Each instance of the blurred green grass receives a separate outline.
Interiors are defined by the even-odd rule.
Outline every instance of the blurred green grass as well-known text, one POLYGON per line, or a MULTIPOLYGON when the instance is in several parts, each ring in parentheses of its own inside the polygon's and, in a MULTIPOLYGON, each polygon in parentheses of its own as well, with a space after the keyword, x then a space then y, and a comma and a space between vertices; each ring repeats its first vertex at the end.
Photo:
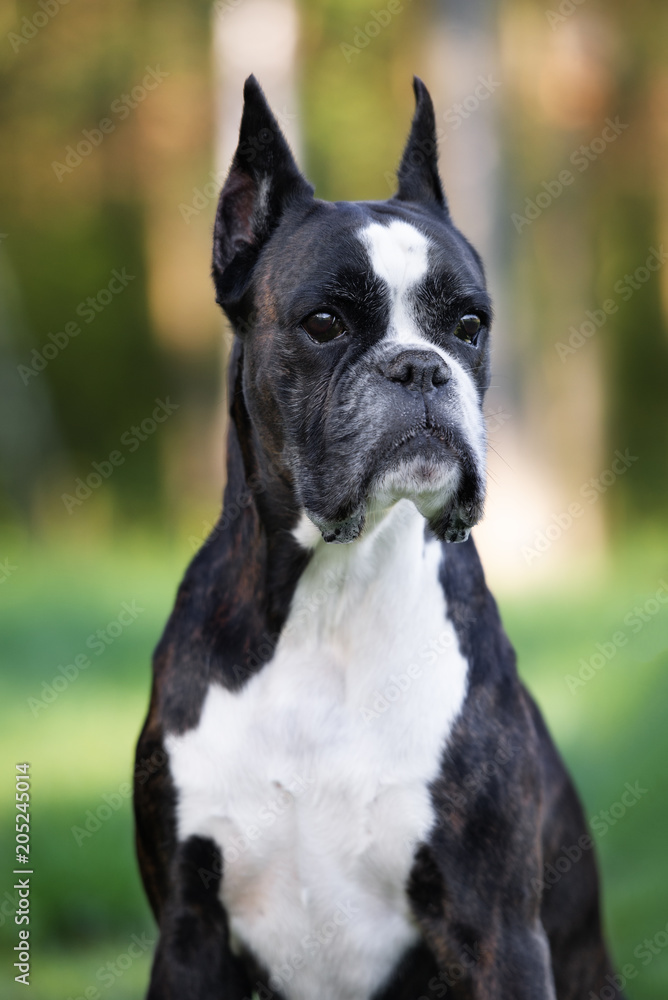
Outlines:
MULTIPOLYGON (((0 875, 0 935, 5 969, 17 937, 12 908, 13 764, 31 762, 33 831, 32 848, 31 942, 33 949, 31 996, 36 1000, 76 999, 96 988, 100 997, 143 997, 150 960, 148 951, 135 960, 125 957, 133 935, 155 937, 154 925, 141 889, 133 851, 131 806, 118 788, 131 779, 134 743, 148 702, 151 652, 164 624, 190 551, 184 543, 142 539, 114 545, 15 545, 10 560, 16 568, 1 587, 0 745, 4 764, 0 778, 0 826, 3 848, 0 875), (28 698, 42 699, 44 681, 50 685, 60 666, 86 650, 92 662, 45 707, 31 711, 28 698), (117 617, 122 603, 135 601, 142 611, 97 658, 86 645, 88 637, 117 617), (95 811, 107 795, 116 806, 93 834, 77 843, 71 828, 84 826, 88 809, 95 811)), ((606 923, 618 967, 632 962, 636 975, 628 987, 632 1000, 664 1000, 668 978, 668 948, 654 944, 655 954, 636 950, 668 925, 666 828, 668 824, 667 735, 665 707, 668 702, 668 605, 662 605, 634 635, 625 617, 647 602, 668 577, 662 539, 639 541, 595 572, 572 572, 567 582, 521 594, 498 595, 505 624, 518 652, 520 670, 537 699, 577 783, 590 819, 619 802, 627 781, 648 791, 597 839, 605 890, 606 923), (570 693, 565 677, 621 629, 630 639, 586 684, 570 693)), ((7 998, 22 996, 21 987, 12 983, 7 998)))

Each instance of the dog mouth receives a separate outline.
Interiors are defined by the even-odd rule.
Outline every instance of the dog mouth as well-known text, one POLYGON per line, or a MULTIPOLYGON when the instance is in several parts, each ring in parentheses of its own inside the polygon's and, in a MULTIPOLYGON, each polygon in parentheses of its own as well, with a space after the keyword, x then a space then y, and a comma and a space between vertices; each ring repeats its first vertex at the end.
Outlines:
POLYGON ((369 453, 373 458, 362 481, 358 485, 353 502, 335 512, 324 514, 308 503, 304 505, 308 516, 319 529, 327 542, 350 542, 359 536, 365 525, 367 509, 383 510, 404 499, 410 500, 424 517, 437 537, 447 541, 463 541, 481 515, 483 494, 477 459, 466 438, 458 428, 423 419, 399 430, 388 431, 369 453))
POLYGON ((426 482, 435 481, 445 470, 450 469, 464 458, 451 430, 441 425, 420 423, 395 436, 379 450, 377 466, 383 470, 383 475, 403 465, 410 464, 414 469, 416 474, 420 473, 426 482))
POLYGON ((484 493, 481 469, 474 449, 458 426, 431 420, 427 413, 426 417, 385 440, 378 452, 375 471, 367 498, 383 506, 401 499, 409 499, 427 521, 431 530, 441 539, 452 543, 467 540, 471 528, 481 518, 484 493))

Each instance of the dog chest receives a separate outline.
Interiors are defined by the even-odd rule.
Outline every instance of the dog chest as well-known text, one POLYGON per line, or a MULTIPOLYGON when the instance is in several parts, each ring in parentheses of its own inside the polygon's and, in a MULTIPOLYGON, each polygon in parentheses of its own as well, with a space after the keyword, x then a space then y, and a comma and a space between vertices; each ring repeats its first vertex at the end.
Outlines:
POLYGON ((364 1000, 378 987, 416 936, 405 892, 416 844, 427 835, 434 819, 428 784, 437 775, 446 738, 465 696, 467 666, 458 648, 437 577, 441 548, 408 531, 414 546, 404 553, 403 575, 396 579, 394 554, 375 551, 377 576, 369 585, 367 560, 352 567, 344 548, 328 547, 326 565, 310 566, 299 587, 274 657, 235 694, 217 685, 209 689, 197 728, 166 741, 178 797, 178 830, 180 839, 196 834, 213 838, 223 853, 222 899, 228 913, 233 938, 251 950, 269 971, 269 985, 293 1000, 315 996, 364 1000))

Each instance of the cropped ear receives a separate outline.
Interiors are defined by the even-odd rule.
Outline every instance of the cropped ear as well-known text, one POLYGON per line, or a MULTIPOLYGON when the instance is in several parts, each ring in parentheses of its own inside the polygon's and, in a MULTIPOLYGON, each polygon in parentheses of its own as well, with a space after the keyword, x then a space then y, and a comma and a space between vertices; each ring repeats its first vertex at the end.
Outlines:
POLYGON ((244 84, 244 103, 238 143, 227 178, 220 194, 214 228, 212 271, 218 304, 229 310, 239 303, 245 292, 260 250, 277 225, 288 203, 299 198, 313 198, 313 189, 299 171, 286 140, 255 77, 251 74, 244 84))
POLYGON ((439 207, 447 212, 447 205, 438 171, 438 154, 435 115, 431 97, 423 82, 415 75, 413 82, 416 105, 409 136, 398 171, 398 190, 394 197, 398 200, 431 204, 439 207))

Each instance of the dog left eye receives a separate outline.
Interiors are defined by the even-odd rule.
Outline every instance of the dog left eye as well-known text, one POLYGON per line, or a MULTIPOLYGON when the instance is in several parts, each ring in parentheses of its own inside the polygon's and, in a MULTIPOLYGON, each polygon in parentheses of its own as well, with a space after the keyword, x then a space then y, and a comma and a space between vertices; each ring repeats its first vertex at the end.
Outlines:
POLYGON ((309 336, 316 342, 321 344, 329 342, 340 337, 345 334, 346 330, 341 319, 331 313, 325 312, 318 312, 312 314, 304 319, 300 325, 309 336))
POLYGON ((475 314, 467 314, 460 319, 454 332, 457 337, 467 343, 475 345, 482 323, 481 318, 475 314))

